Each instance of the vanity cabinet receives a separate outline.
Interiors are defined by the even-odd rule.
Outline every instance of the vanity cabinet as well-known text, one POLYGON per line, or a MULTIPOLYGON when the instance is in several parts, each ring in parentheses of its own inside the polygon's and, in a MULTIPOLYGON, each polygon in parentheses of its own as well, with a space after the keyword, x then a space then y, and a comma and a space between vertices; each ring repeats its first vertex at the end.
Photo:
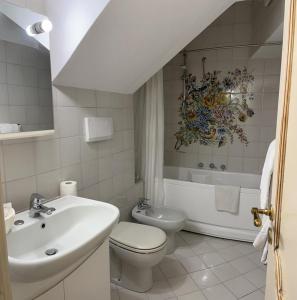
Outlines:
POLYGON ((110 300, 110 279, 109 256, 109 244, 107 240, 81 265, 64 279, 63 281, 45 293, 34 300, 106 300, 110 300))
POLYGON ((58 285, 54 287, 44 294, 37 298, 35 299, 38 300, 64 300, 64 291, 63 282, 62 282, 58 284, 58 285))
POLYGON ((109 258, 109 244, 108 239, 92 256, 77 269, 72 273, 64 280, 64 284, 65 300, 104 300, 110 300, 110 281, 109 258))

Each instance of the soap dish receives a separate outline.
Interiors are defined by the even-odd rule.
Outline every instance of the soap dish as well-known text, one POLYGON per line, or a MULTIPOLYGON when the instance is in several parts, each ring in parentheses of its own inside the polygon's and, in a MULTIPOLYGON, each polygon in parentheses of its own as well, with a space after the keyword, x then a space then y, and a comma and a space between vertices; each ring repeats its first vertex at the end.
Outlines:
POLYGON ((15 217, 15 211, 12 207, 11 203, 6 203, 4 204, 3 205, 4 211, 4 215, 5 223, 6 235, 9 232, 12 227, 14 223, 15 217))

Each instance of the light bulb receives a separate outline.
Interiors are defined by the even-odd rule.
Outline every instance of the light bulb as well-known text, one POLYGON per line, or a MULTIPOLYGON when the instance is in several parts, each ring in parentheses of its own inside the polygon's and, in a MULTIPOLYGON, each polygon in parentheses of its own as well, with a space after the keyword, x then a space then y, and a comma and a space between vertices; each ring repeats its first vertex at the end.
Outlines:
POLYGON ((50 32, 52 30, 53 26, 50 20, 46 19, 42 21, 41 24, 41 28, 42 28, 44 32, 50 32))

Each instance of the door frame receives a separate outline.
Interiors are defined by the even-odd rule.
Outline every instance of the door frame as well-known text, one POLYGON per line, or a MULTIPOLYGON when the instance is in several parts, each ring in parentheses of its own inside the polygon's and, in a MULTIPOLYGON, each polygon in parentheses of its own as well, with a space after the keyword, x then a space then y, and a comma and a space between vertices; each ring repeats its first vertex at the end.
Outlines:
POLYGON ((289 111, 291 99, 292 83, 292 74, 294 59, 294 52, 297 48, 296 41, 296 18, 297 0, 285 0, 284 21, 282 56, 282 63, 280 81, 279 97, 276 139, 276 143, 277 147, 276 152, 276 157, 273 176, 272 189, 273 224, 273 239, 272 244, 269 248, 271 253, 269 253, 266 291, 266 295, 265 299, 269 300, 273 299, 284 300, 283 287, 283 279, 280 248, 281 236, 282 207, 283 205, 283 190, 285 170, 286 149, 288 138, 289 111), (272 276, 270 271, 273 271, 274 279, 272 276), (271 288, 272 286, 276 288, 273 291, 271 288))

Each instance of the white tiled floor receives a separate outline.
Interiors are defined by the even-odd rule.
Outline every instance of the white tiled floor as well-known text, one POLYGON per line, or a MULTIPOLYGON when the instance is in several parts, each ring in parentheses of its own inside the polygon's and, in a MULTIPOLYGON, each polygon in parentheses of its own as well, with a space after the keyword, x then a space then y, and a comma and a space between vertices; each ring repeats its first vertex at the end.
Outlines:
POLYGON ((112 300, 217 300, 264 300, 265 279, 266 267, 260 263, 260 253, 256 251, 250 243, 240 242, 210 237, 191 233, 184 231, 178 234, 177 239, 178 247, 174 253, 166 256, 160 264, 154 268, 153 272, 154 282, 153 288, 146 293, 137 293, 112 285, 112 300))

